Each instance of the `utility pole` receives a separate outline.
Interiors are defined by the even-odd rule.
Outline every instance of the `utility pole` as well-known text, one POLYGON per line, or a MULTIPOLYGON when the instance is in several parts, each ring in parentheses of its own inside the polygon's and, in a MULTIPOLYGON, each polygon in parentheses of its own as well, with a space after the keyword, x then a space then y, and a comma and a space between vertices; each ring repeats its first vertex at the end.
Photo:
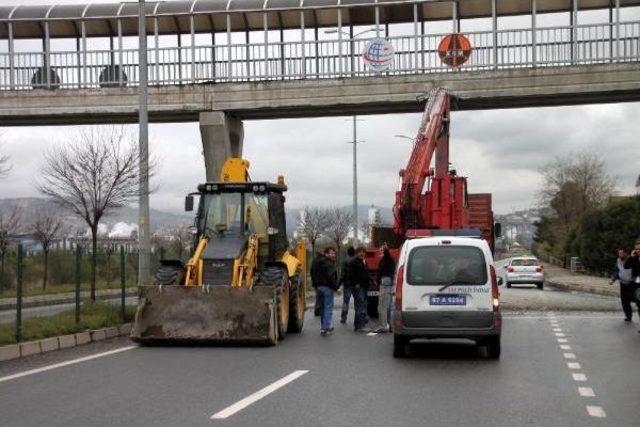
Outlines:
POLYGON ((139 266, 138 285, 150 285, 150 238, 149 215, 149 163, 148 140, 148 112, 147 107, 148 103, 147 84, 147 52, 146 23, 145 0, 139 0, 139 23, 138 27, 139 37, 139 177, 139 225, 138 229, 139 247, 139 266))
POLYGON ((357 170, 357 116, 353 115, 353 142, 352 140, 353 147, 353 218, 354 240, 354 246, 358 246, 358 203, 357 170))

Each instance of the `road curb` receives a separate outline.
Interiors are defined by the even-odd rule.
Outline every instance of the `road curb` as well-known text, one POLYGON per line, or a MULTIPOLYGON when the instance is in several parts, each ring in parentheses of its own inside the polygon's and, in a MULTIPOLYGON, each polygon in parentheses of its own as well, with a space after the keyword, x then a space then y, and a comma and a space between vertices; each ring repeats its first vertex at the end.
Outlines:
POLYGON ((567 291, 576 291, 606 296, 610 296, 619 297, 620 295, 618 290, 612 286, 612 289, 603 289, 603 288, 586 285, 582 285, 567 283, 558 282, 551 279, 547 279, 546 282, 551 285, 557 288, 567 291))
POLYGON ((38 354, 70 348, 120 336, 129 336, 131 332, 131 324, 127 323, 115 327, 111 327, 88 331, 81 332, 73 334, 47 338, 44 339, 3 346, 0 346, 0 362, 11 360, 38 354))

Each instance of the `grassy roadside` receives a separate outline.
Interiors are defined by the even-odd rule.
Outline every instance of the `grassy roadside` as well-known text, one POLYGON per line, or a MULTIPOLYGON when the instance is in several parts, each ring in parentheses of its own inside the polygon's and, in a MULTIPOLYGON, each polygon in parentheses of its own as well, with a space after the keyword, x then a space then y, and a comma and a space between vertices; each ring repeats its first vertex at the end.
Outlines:
MULTIPOLYGON (((51 286, 44 290, 38 285, 30 286, 23 289, 23 297, 33 296, 54 295, 66 293, 71 293, 75 291, 75 285, 71 284, 65 284, 63 285, 59 285, 51 286)), ((96 290, 120 289, 120 284, 113 282, 109 284, 105 282, 98 282, 96 285, 96 290)), ((0 298, 16 298, 16 289, 9 289, 0 292, 0 298)), ((84 282, 81 287, 81 291, 89 291, 89 286, 84 282)), ((136 287, 128 284, 127 288, 136 287)))
MULTIPOLYGON (((110 305, 100 301, 92 303, 88 302, 84 303, 81 308, 80 325, 76 327, 75 320, 75 314, 74 310, 69 310, 51 316, 23 319, 23 340, 28 341, 79 332, 90 329, 95 329, 119 325, 123 323, 120 312, 120 306, 116 305, 110 305)), ((15 324, 4 324, 0 326, 0 345, 15 344, 15 324)), ((125 323, 131 321, 135 312, 135 306, 127 306, 126 309, 125 323)))

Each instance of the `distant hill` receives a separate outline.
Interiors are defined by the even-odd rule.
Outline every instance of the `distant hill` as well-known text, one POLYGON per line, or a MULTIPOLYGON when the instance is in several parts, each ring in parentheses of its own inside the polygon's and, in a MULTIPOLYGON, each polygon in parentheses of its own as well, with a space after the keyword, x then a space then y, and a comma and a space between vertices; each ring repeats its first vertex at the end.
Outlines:
MULTIPOLYGON (((33 198, 14 198, 0 199, 0 210, 8 209, 18 206, 22 211, 23 224, 27 225, 33 223, 36 217, 36 212, 55 209, 55 203, 49 199, 32 197, 33 198)), ((193 212, 175 213, 151 208, 150 215, 151 232, 159 230, 192 224, 194 216, 193 212)), ((137 207, 127 206, 116 210, 106 217, 101 222, 110 231, 116 223, 138 224, 138 214, 137 207)), ((302 209, 287 208, 286 215, 287 227, 290 232, 296 228, 302 209)), ((64 216, 67 223, 74 229, 85 229, 86 225, 82 220, 66 212, 64 216)), ((382 223, 391 224, 393 220, 391 208, 379 208, 382 223)), ((359 205, 358 210, 359 225, 366 222, 368 218, 369 205, 359 205)), ((350 209, 350 206, 345 206, 344 209, 350 209)))
MULTIPOLYGON (((10 209, 17 205, 21 210, 22 222, 25 225, 33 223, 36 217, 37 212, 42 211, 56 209, 56 205, 52 200, 43 198, 15 198, 11 199, 0 199, 0 210, 10 209)), ((178 214, 155 209, 151 209, 150 214, 150 224, 152 233, 158 229, 175 227, 192 223, 193 217, 190 213, 178 214)), ((137 224, 138 220, 138 212, 136 207, 127 206, 114 211, 109 215, 105 216, 101 222, 110 230, 115 224, 123 222, 129 224, 137 224)), ((75 229, 85 229, 86 225, 84 221, 73 215, 62 211, 66 222, 70 226, 75 229)))

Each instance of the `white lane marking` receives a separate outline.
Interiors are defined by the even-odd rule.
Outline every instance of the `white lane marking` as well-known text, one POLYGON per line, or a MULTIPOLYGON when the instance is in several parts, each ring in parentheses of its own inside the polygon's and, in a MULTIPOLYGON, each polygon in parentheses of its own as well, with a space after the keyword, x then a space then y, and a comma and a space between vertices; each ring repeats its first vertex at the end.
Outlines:
POLYGON ((570 350, 572 349, 570 345, 563 344, 559 347, 563 350, 570 350))
POLYGON ((370 332, 366 334, 368 335, 366 336, 375 336, 378 334, 374 332, 370 332))
POLYGON ((127 346, 104 352, 95 354, 88 356, 46 366, 3 377, 0 378, 0 383, 43 372, 67 366, 88 361, 99 358, 115 354, 136 348, 139 346, 134 345, 130 346, 127 346))
POLYGON ((587 378, 585 374, 581 373, 573 373, 572 376, 574 380, 574 381, 578 381, 582 382, 587 380, 587 378))
POLYGON ((580 363, 576 362, 567 362, 568 368, 571 369, 577 370, 581 369, 581 367, 580 363))
POLYGON ((559 338, 556 340, 560 343, 566 343, 568 342, 566 338, 559 338))
POLYGON ((564 358, 569 359, 576 359, 576 357, 574 353, 563 353, 564 358))
POLYGON ((598 406, 587 406, 586 408, 589 415, 593 417, 602 418, 606 417, 606 414, 602 407, 598 406))
POLYGON ((293 381, 308 373, 308 370, 297 370, 290 374, 252 394, 211 416, 210 419, 225 419, 242 410, 293 381))
POLYGON ((556 332, 562 332, 562 329, 560 328, 553 328, 553 331, 556 332))
POLYGON ((578 389, 580 396, 585 397, 595 397, 595 393, 593 389, 590 387, 578 387, 578 389))
POLYGON ((555 335, 557 337, 565 337, 565 334, 564 333, 556 332, 555 335))

